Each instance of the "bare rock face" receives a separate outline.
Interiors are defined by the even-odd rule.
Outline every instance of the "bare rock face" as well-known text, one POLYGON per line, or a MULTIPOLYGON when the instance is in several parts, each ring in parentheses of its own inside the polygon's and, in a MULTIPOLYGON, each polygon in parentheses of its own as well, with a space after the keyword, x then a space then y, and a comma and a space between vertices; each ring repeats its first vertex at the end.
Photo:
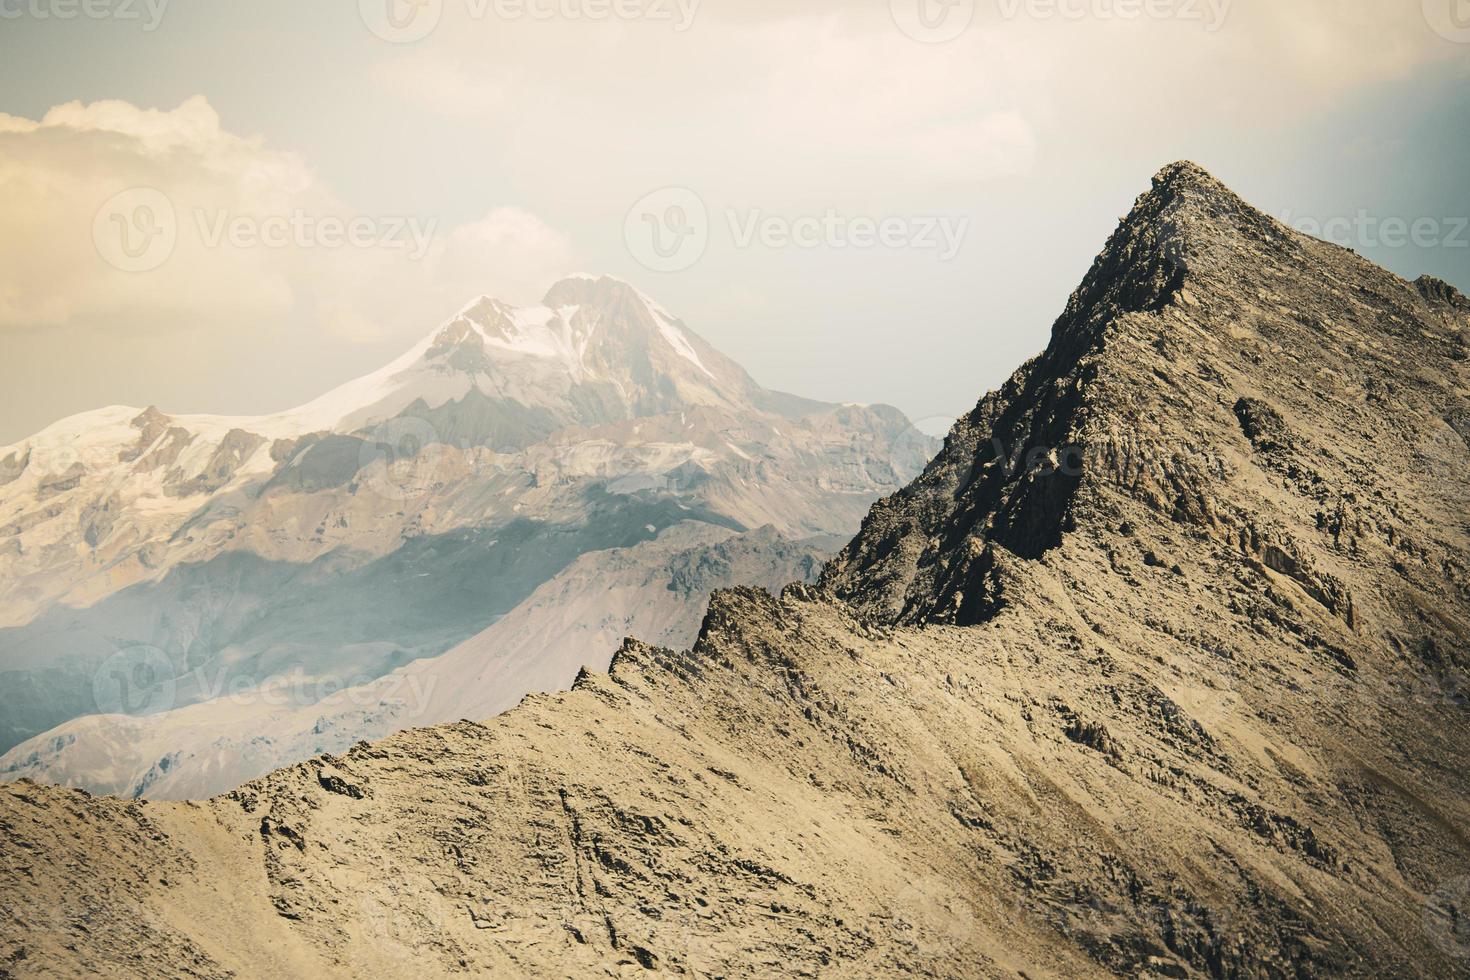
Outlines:
POLYGON ((0 786, 0 964, 16 975, 559 975, 1057 977, 1470 976, 1470 811, 1465 644, 1470 635, 1464 442, 1454 422, 1467 412, 1466 303, 1448 287, 1407 284, 1340 248, 1296 234, 1246 205, 1197 167, 1179 163, 1160 172, 1066 307, 1047 350, 958 423, 922 477, 875 509, 817 587, 717 592, 691 652, 626 643, 605 675, 584 673, 570 693, 534 697, 496 720, 414 731, 283 770, 205 804, 134 805, 26 783, 0 786))

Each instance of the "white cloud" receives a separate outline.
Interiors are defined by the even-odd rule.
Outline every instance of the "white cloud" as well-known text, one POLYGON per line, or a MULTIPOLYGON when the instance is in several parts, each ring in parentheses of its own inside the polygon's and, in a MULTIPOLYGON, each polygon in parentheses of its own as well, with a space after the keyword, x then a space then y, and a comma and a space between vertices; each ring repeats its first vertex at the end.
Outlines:
POLYGON ((536 302, 552 280, 566 274, 573 265, 572 252, 564 237, 533 215, 515 208, 503 207, 492 210, 484 219, 457 227, 437 242, 429 257, 428 268, 434 281, 446 284, 465 297, 476 291, 492 293, 512 303, 536 302), (499 287, 491 288, 492 279, 499 287))
MULTIPOLYGON (((1042 158, 1072 157, 1083 140, 1098 154, 1121 153, 1159 131, 1276 126, 1311 117, 1346 89, 1401 78, 1432 61, 1464 54, 1431 31, 1417 3, 1385 4, 1377 0, 1163 0, 1179 17, 1125 19, 1119 16, 1041 17, 1026 10, 1056 10, 1057 4, 978 0, 970 29, 948 44, 920 44, 897 28, 886 1, 829 0, 800 5, 701 5, 693 28, 679 35, 653 24, 590 25, 470 19, 458 5, 446 5, 444 23, 408 55, 392 50, 376 81, 386 90, 440 116, 475 116, 504 138, 496 157, 524 190, 549 193, 583 182, 595 166, 598 189, 636 198, 661 183, 718 188, 755 202, 814 185, 830 196, 886 186, 917 192, 1031 172, 1042 158)), ((1066 9, 1113 11, 1112 0, 1065 0, 1066 9)))
POLYGON ((501 289, 520 294, 544 288, 548 281, 575 264, 566 240, 530 214, 502 208, 463 228, 440 228, 432 216, 357 213, 334 195, 298 157, 228 132, 207 100, 197 96, 166 112, 115 101, 56 106, 37 121, 0 115, 0 331, 92 325, 115 331, 153 332, 198 328, 201 323, 250 328, 303 311, 330 314, 325 325, 341 335, 370 337, 392 334, 394 324, 416 316, 421 333, 433 326, 425 318, 479 293, 501 289), (156 231, 165 224, 173 248, 131 257, 128 252, 163 242, 156 231))
MULTIPOLYGON (((99 207, 128 188, 167 188, 166 195, 184 208, 207 202, 216 207, 235 207, 261 190, 278 195, 311 184, 308 170, 290 154, 270 153, 221 131, 216 114, 203 99, 191 99, 172 112, 143 110, 122 102, 71 103, 53 108, 38 122, 10 116, 0 118, 0 329, 58 326, 79 319, 123 319, 136 314, 162 319, 201 308, 221 285, 224 269, 201 262, 199 255, 185 247, 159 276, 146 278, 110 267, 96 247, 93 231, 99 207)), ((287 299, 279 277, 262 268, 234 269, 251 273, 255 287, 241 299, 255 313, 268 314, 287 299)))
MULTIPOLYGON (((1366 193, 1348 180, 1442 152, 1400 131, 1324 147, 1320 128, 1387 102, 1414 114, 1418 76, 1440 89, 1438 65, 1470 50, 1434 33, 1416 0, 1232 0, 1217 31, 1198 21, 1005 18, 1014 0, 978 0, 970 28, 948 44, 919 44, 896 27, 888 0, 704 3, 687 32, 659 22, 467 19, 468 3, 446 3, 439 30, 414 45, 383 44, 366 33, 350 5, 293 39, 317 52, 295 75, 238 91, 224 66, 197 64, 183 77, 147 78, 181 95, 218 86, 273 134, 269 142, 228 130, 203 97, 163 111, 117 102, 67 103, 32 119, 0 115, 0 337, 5 356, 41 366, 11 390, 5 414, 41 423, 97 400, 157 399, 190 410, 273 410, 384 362, 475 293, 527 300, 572 267, 643 276, 622 235, 629 207, 660 187, 690 187, 714 214, 757 211, 789 219, 835 210, 846 217, 956 213, 974 221, 963 255, 943 266, 921 254, 737 249, 717 230, 703 263, 682 276, 649 276, 646 284, 765 378, 830 397, 912 398, 885 362, 856 358, 842 382, 822 392, 786 356, 791 319, 829 338, 871 322, 886 296, 904 296, 905 316, 1019 357, 1033 342, 959 328, 982 309, 1008 324, 1046 324, 1121 208, 1163 162, 1192 156, 1265 201, 1302 196, 1285 174, 1302 159, 1352 204, 1366 193), (194 214, 285 215, 298 209, 315 216, 444 219, 420 262, 403 249, 204 246, 194 214), (99 206, 126 187, 158 188, 184 218, 170 259, 152 272, 126 273, 104 262, 92 240, 99 206), (718 298, 735 283, 765 297, 765 336, 718 298), (267 376, 234 386, 219 375, 248 362, 267 376), (133 389, 116 379, 146 369, 133 389)), ((120 86, 161 70, 130 50, 120 86)), ((33 90, 52 91, 61 70, 43 63, 33 90)), ((254 8, 233 12, 233 29, 263 20, 254 8)), ((238 55, 267 41, 238 29, 238 55)), ((955 370, 953 384, 967 398, 976 380, 955 370)), ((1225 0, 1191 0, 1192 10, 1217 10, 1225 0)))

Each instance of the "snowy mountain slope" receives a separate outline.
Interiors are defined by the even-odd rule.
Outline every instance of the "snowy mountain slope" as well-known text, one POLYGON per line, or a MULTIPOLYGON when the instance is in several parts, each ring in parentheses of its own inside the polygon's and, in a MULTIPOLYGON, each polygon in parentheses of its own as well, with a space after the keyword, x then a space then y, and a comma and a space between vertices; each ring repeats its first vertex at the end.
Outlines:
MULTIPOLYGON (((483 297, 387 367, 291 411, 261 417, 173 416, 154 410, 116 406, 68 418, 0 452, 0 523, 4 530, 0 584, 7 586, 1 623, 23 622, 49 599, 82 605, 171 564, 201 558, 224 545, 197 535, 171 541, 207 504, 275 477, 277 486, 331 479, 329 461, 345 452, 339 480, 383 465, 382 490, 392 497, 415 488, 398 486, 393 464, 412 463, 426 447, 442 443, 462 451, 479 450, 493 469, 496 454, 515 453, 570 425, 592 426, 702 406, 753 414, 762 392, 746 374, 635 289, 614 280, 581 278, 558 283, 547 295, 549 306, 518 310, 483 297), (78 561, 71 546, 79 529, 90 552, 78 561)), ((442 452, 428 454, 452 471, 442 452)))
POLYGON ((627 641, 605 673, 495 717, 406 732, 278 771, 210 802, 136 804, 23 782, 0 784, 0 963, 44 976, 492 976, 1258 978, 1469 977, 1470 753, 1470 566, 1463 475, 1470 460, 1470 300, 1432 278, 1408 282, 1251 208, 1195 165, 1166 167, 1120 225, 1056 322, 1048 348, 958 422, 923 476, 878 506, 817 587, 717 592, 691 651, 627 641))
POLYGON ((300 671, 322 683, 361 684, 416 659, 433 656, 474 635, 586 551, 634 546, 689 518, 737 531, 770 524, 791 538, 851 532, 872 500, 916 472, 933 445, 892 408, 825 405, 761 389, 746 373, 633 286, 608 278, 574 277, 552 285, 542 306, 521 310, 482 296, 390 365, 296 409, 268 416, 230 418, 113 407, 63 420, 0 453, 0 751, 73 718, 108 709, 97 697, 99 670, 141 644, 175 708, 300 671))
POLYGON ((488 718, 512 707, 528 693, 568 690, 581 669, 603 670, 625 636, 653 635, 670 644, 692 643, 712 591, 746 584, 775 591, 792 581, 811 581, 838 540, 791 543, 769 528, 741 534, 692 520, 662 531, 657 539, 628 548, 585 553, 489 628, 438 657, 417 661, 371 682, 334 693, 314 703, 299 704, 304 679, 281 680, 271 689, 256 690, 147 716, 92 715, 71 721, 15 747, 0 760, 0 779, 27 778, 130 798, 200 799, 226 791, 277 767, 405 729, 468 718, 488 718))

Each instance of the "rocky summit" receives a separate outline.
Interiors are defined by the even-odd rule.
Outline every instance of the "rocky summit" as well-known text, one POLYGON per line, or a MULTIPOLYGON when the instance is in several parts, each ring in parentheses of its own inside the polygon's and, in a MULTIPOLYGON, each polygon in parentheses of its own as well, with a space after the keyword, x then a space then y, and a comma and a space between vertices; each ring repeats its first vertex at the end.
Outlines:
POLYGON ((531 697, 503 716, 413 731, 285 769, 209 802, 140 804, 23 782, 0 786, 0 972, 17 976, 672 976, 1185 977, 1470 976, 1470 721, 1465 695, 1470 612, 1470 302, 1438 280, 1403 281, 1341 248, 1290 231, 1189 163, 1164 169, 1119 227, 1055 324, 1049 347, 959 421, 921 477, 872 509, 861 531, 813 586, 717 592, 690 652, 626 641, 606 674, 583 673, 572 692, 531 697))

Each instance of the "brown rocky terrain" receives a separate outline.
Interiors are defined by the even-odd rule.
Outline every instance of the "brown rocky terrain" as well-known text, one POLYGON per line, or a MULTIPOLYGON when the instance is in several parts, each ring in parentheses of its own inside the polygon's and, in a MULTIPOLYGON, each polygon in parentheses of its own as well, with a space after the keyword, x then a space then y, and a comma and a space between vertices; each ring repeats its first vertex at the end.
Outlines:
POLYGON ((625 643, 606 675, 583 674, 573 692, 531 698, 505 716, 416 731, 296 766, 208 802, 141 805, 23 782, 0 787, 0 970, 16 976, 598 976, 652 973, 689 976, 1178 977, 1470 976, 1470 728, 1467 724, 1470 302, 1439 281, 1403 282, 1345 250, 1289 231, 1188 163, 1164 169, 1117 231, 1055 325, 1050 347, 958 423, 924 476, 876 508, 817 587, 718 592, 692 652, 625 643))

